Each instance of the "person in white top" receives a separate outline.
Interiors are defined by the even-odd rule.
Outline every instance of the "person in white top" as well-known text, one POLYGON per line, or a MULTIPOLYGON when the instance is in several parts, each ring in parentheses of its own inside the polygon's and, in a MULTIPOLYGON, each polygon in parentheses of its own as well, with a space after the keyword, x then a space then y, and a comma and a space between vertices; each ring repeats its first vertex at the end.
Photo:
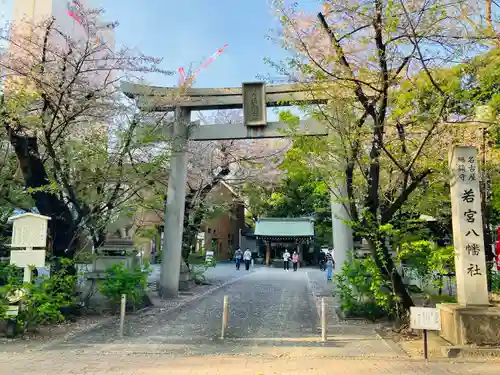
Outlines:
POLYGON ((289 266, 290 254, 287 249, 286 249, 283 255, 284 266, 284 270, 288 272, 289 270, 289 266))
POLYGON ((244 253, 243 255, 243 259, 245 263, 245 268, 247 271, 249 270, 251 261, 252 255, 251 251, 247 248, 244 253))

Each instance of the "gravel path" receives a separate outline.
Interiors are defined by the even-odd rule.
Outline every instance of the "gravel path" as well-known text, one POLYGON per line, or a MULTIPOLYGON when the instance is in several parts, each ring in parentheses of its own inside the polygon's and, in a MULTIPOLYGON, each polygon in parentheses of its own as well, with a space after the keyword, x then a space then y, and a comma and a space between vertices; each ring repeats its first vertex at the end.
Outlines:
POLYGON ((128 318, 125 338, 118 338, 118 322, 72 337, 68 340, 44 348, 55 350, 94 350, 118 353, 125 351, 132 353, 155 353, 171 357, 196 355, 239 355, 250 353, 255 356, 271 350, 280 350, 283 355, 295 350, 314 350, 321 355, 351 357, 368 356, 394 359, 398 355, 376 334, 372 326, 341 325, 336 316, 329 316, 328 343, 320 342, 320 330, 317 309, 308 269, 302 269, 297 272, 285 272, 280 269, 261 267, 250 273, 233 271, 241 277, 202 297, 197 298, 177 309, 152 309, 128 318), (220 339, 223 298, 226 294, 229 298, 229 320, 224 341, 220 339))
POLYGON ((258 267, 249 272, 243 270, 237 271, 229 264, 211 271, 218 274, 211 280, 218 280, 211 290, 166 302, 172 306, 152 308, 134 315, 127 315, 124 338, 118 337, 118 319, 114 318, 107 324, 57 340, 38 348, 44 351, 91 351, 119 353, 155 353, 170 357, 208 355, 246 355, 258 356, 271 351, 279 351, 283 355, 311 350, 318 355, 327 356, 396 358, 397 354, 377 335, 371 325, 358 325, 342 324, 333 310, 328 312, 328 342, 320 342, 320 325, 315 294, 321 286, 322 272, 305 268, 295 272, 286 272, 281 269, 258 267), (229 321, 224 340, 220 339, 223 301, 225 295, 229 296, 229 321))
POLYGON ((326 343, 319 342, 318 316, 314 300, 329 295, 330 286, 323 281, 324 274, 314 269, 302 269, 297 272, 285 272, 279 269, 257 268, 252 272, 237 271, 230 265, 224 265, 216 271, 217 289, 175 309, 157 308, 127 318, 127 336, 123 339, 117 338, 117 322, 69 338, 65 341, 46 346, 42 350, 0 353, 0 373, 24 375, 33 374, 92 374, 96 375, 183 374, 350 374, 368 373, 373 374, 434 375, 497 374, 500 362, 469 363, 431 362, 418 361, 398 357, 373 331, 372 326, 344 324, 336 316, 330 316, 329 339, 326 343), (226 339, 220 340, 222 302, 225 295, 229 296, 230 308, 229 324, 226 339))
MULTIPOLYGON (((45 327, 37 334, 9 339, 0 336, 0 351, 11 352, 18 352, 26 350, 37 350, 56 347, 59 342, 98 342, 103 340, 94 340, 93 337, 107 336, 115 341, 118 328, 118 318, 114 316, 88 316, 80 319, 75 323, 68 322, 57 327, 45 327)), ((143 321, 150 322, 152 316, 165 314, 182 306, 212 290, 247 275, 245 272, 238 272, 232 264, 220 264, 213 268, 209 268, 205 274, 210 285, 195 286, 189 292, 180 294, 178 298, 161 300, 153 290, 150 294, 156 306, 134 315, 129 315, 127 319, 128 327, 136 325, 140 327, 143 321)), ((153 265, 153 270, 147 282, 153 286, 159 278, 160 272, 160 265, 153 265)))
POLYGON ((262 268, 248 274, 244 271, 234 272, 238 277, 245 276, 201 298, 195 299, 184 306, 174 310, 153 309, 129 318, 127 322, 127 337, 122 340, 117 337, 117 323, 73 337, 64 345, 97 345, 119 343, 126 343, 135 345, 150 344, 199 344, 218 340, 221 331, 222 303, 225 295, 229 296, 229 321, 226 338, 231 339, 256 339, 280 337, 285 338, 296 338, 316 336, 317 316, 313 299, 310 293, 305 272, 286 273, 281 270, 262 268))

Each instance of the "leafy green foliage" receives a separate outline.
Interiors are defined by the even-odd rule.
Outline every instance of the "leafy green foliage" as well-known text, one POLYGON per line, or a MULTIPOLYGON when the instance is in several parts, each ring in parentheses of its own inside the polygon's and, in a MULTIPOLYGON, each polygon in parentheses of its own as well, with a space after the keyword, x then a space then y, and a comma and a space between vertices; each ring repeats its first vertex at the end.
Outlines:
POLYGON ((391 316, 395 311, 395 305, 396 297, 391 293, 390 284, 382 276, 380 271, 371 258, 363 259, 353 259, 341 266, 340 272, 334 274, 335 285, 334 294, 340 298, 340 308, 347 316, 356 317, 363 317, 374 320, 383 316, 391 316))
POLYGON ((403 243, 398 253, 398 258, 411 268, 420 279, 428 282, 439 288, 443 288, 443 276, 452 273, 454 269, 454 246, 441 247, 429 241, 422 240, 403 243))
POLYGON ((106 270, 105 278, 100 288, 101 293, 108 298, 115 304, 119 303, 123 294, 127 295, 127 300, 135 304, 138 304, 146 293, 147 282, 147 278, 151 271, 150 269, 143 269, 139 266, 135 268, 131 269, 125 267, 121 264, 114 264, 106 270))
POLYGON ((73 263, 66 259, 62 259, 58 270, 52 273, 50 277, 40 277, 33 283, 23 283, 22 276, 22 270, 14 266, 9 265, 2 267, 4 275, 7 275, 8 283, 0 288, 0 304, 6 304, 8 295, 19 290, 24 292, 21 302, 21 306, 17 320, 22 332, 30 329, 34 329, 41 325, 57 323, 65 320, 63 313, 65 309, 76 306, 78 302, 78 297, 75 292, 76 288, 77 277, 72 271, 73 263))
POLYGON ((500 272, 493 272, 491 276, 492 290, 494 292, 500 293, 500 272))
MULTIPOLYGON (((3 49, 12 42, 13 34, 5 31, 0 36, 4 72, 15 72, 19 79, 9 81, 9 95, 0 97, 0 115, 4 131, 0 140, 0 150, 7 163, 0 161, 0 212, 5 202, 18 207, 19 196, 33 200, 41 214, 51 217, 50 233, 53 255, 71 258, 81 246, 79 240, 83 237, 90 238, 95 248, 103 244, 109 225, 126 215, 131 216, 144 205, 158 205, 159 189, 164 193, 163 175, 171 150, 160 130, 170 123, 165 117, 137 110, 136 106, 116 94, 114 80, 103 79, 113 75, 114 66, 108 62, 114 60, 119 64, 121 72, 173 74, 158 68, 158 60, 131 52, 116 52, 103 45, 89 47, 86 35, 67 35, 52 19, 32 25, 33 34, 16 42, 23 52, 15 57, 3 49), (62 36, 62 40, 73 46, 61 55, 58 45, 48 36, 55 33, 62 36), (89 80, 86 71, 67 68, 88 65, 94 66, 95 79, 89 80), (44 67, 50 61, 50 69, 44 67), (56 95, 54 87, 60 88, 56 95)), ((87 9, 81 12, 82 20, 99 18, 103 10, 87 9)), ((103 26, 88 21, 90 35, 95 35, 103 26)))

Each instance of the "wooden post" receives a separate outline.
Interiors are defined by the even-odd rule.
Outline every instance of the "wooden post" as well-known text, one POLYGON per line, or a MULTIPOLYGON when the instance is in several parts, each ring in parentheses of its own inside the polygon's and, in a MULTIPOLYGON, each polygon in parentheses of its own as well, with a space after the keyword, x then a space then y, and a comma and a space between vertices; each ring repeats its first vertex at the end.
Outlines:
POLYGON ((269 240, 266 244, 266 265, 270 265, 270 242, 269 240))
POLYGON ((222 323, 221 332, 221 339, 224 339, 225 331, 227 327, 228 323, 228 296, 224 296, 223 305, 222 323))
POLYGON ((125 318, 126 302, 126 294, 122 294, 121 298, 120 315, 120 322, 119 333, 120 337, 123 337, 124 335, 124 322, 125 318))
POLYGON ((25 283, 29 283, 31 282, 32 272, 31 268, 28 266, 26 267, 24 267, 23 282, 25 283))
POLYGON ((303 257, 301 249, 301 245, 299 242, 297 245, 297 252, 299 259, 298 258, 298 263, 297 268, 300 269, 303 261, 303 257))
POLYGON ((325 342, 327 341, 326 319, 326 312, 324 296, 321 300, 321 321, 322 337, 322 341, 325 342))

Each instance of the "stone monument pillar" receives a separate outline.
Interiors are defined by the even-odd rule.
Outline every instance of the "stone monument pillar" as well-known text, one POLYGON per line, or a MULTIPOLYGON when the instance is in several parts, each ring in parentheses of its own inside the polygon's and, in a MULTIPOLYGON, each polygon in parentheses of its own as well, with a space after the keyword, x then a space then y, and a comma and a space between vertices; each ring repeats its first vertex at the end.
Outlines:
POLYGON ((498 323, 500 316, 500 307, 490 306, 487 288, 487 274, 483 236, 483 230, 481 208, 481 199, 479 187, 479 171, 477 157, 477 150, 473 147, 455 146, 450 154, 452 219, 453 227, 453 240, 455 251, 455 265, 457 289, 457 304, 441 304, 437 306, 440 310, 441 316, 441 336, 455 345, 500 345, 500 327, 498 323))
POLYGON ((487 276, 483 232, 481 197, 479 186, 479 175, 476 149, 471 147, 458 147, 454 148, 450 157, 450 165, 452 173, 451 192, 453 239, 455 250, 455 261, 458 303, 465 306, 472 305, 488 306, 487 276))

